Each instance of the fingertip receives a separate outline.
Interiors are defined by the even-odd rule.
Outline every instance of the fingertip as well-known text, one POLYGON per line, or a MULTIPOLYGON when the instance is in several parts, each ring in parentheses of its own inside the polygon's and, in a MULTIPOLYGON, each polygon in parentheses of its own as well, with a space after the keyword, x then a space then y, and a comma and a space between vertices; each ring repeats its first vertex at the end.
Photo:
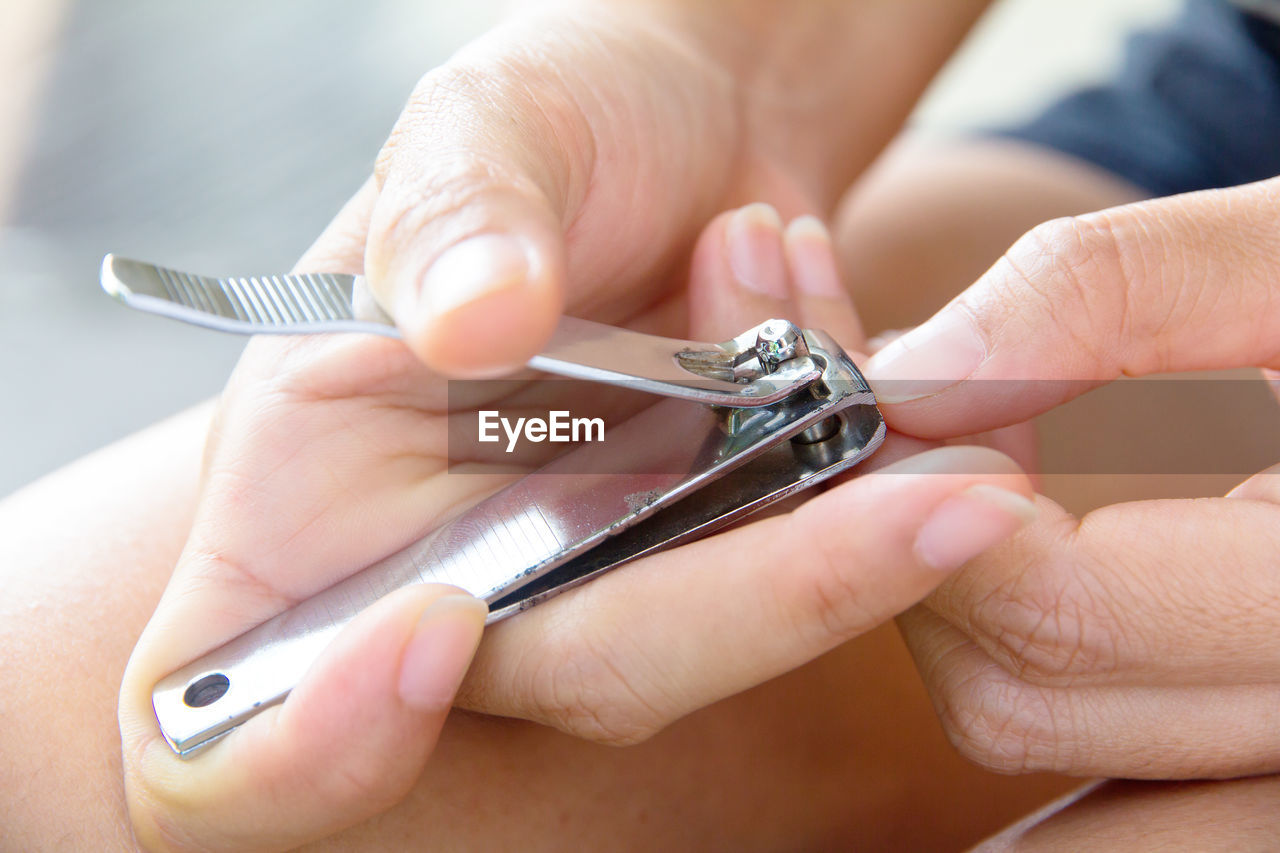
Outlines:
POLYGON ((1262 368, 1262 374, 1263 378, 1278 402, 1280 402, 1280 370, 1262 368))
POLYGON ((429 367, 446 376, 471 379, 494 378, 516 372, 545 347, 558 324, 561 314, 559 295, 535 282, 526 282, 490 293, 406 329, 406 340, 417 356, 429 367))
POLYGON ((790 222, 784 232, 784 243, 793 281, 799 293, 826 298, 848 298, 847 294, 840 282, 829 232, 822 222, 814 216, 804 215, 790 222))
POLYGON ((728 337, 767 319, 792 314, 788 299, 790 290, 782 240, 782 223, 776 211, 769 204, 755 203, 720 214, 704 227, 694 251, 689 279, 690 315, 689 336, 704 339, 728 337))
MULTIPOLYGON (((795 513, 808 528, 833 528, 838 519, 877 517, 878 536, 866 546, 879 554, 887 565, 909 563, 930 571, 949 571, 1029 523, 1036 517, 1035 493, 1029 478, 1010 457, 986 447, 951 446, 926 450, 844 483, 803 505, 795 513)), ((858 528, 840 528, 851 535, 862 535, 858 528)))
POLYGON ((811 215, 804 215, 789 223, 783 235, 783 239, 790 279, 794 286, 800 322, 806 326, 820 328, 832 335, 849 350, 859 350, 865 347, 865 331, 849 293, 844 289, 835 256, 830 233, 821 220, 811 215))
POLYGON ((544 346, 554 330, 563 308, 563 264, 554 248, 527 236, 504 233, 473 236, 447 249, 428 268, 418 284, 408 283, 398 289, 395 315, 410 347, 426 364, 441 373, 452 376, 477 378, 500 375, 518 370, 544 346))
POLYGON ((991 448, 975 446, 953 446, 933 449, 893 464, 875 474, 904 476, 896 502, 904 509, 908 527, 914 528, 911 544, 912 553, 918 565, 928 570, 946 573, 954 571, 984 551, 1005 540, 1035 520, 1038 514, 1032 482, 1012 458, 991 448))
POLYGON ((267 709, 208 752, 202 813, 226 815, 228 834, 254 835, 267 827, 291 844, 320 837, 381 812, 405 796, 432 751, 458 686, 469 665, 482 630, 487 606, 457 588, 440 585, 419 585, 395 591, 360 614, 335 637, 282 705, 267 709))
POLYGON ((1280 465, 1276 465, 1253 475, 1227 493, 1227 498, 1258 501, 1276 504, 1280 504, 1280 465))
POLYGON ((732 277, 727 258, 727 234, 732 212, 724 212, 712 219, 700 232, 691 257, 689 275, 690 335, 712 337, 730 334, 722 317, 721 305, 726 301, 725 295, 733 290, 732 277))
POLYGON ((772 299, 783 300, 790 295, 782 239, 783 224, 775 208, 766 203, 752 203, 734 212, 729 219, 726 230, 728 264, 737 282, 747 290, 772 299))
POLYGON ((1034 502, 1019 492, 987 482, 978 482, 945 499, 931 509, 917 532, 913 546, 916 557, 922 564, 940 572, 953 572, 982 552, 1011 536, 1036 518, 1037 512, 1034 502))
POLYGON ((419 618, 402 656, 397 690, 401 700, 410 707, 429 712, 444 712, 453 704, 454 698, 479 644, 489 610, 485 603, 469 595, 445 595, 430 604, 419 618))
POLYGON ((942 393, 975 374, 989 356, 989 344, 969 312, 950 305, 923 324, 894 339, 870 358, 864 371, 880 402, 889 405, 912 402, 942 393))
MULTIPOLYGON (((398 590, 369 607, 341 631, 307 673, 281 709, 287 717, 277 722, 302 738, 315 739, 324 727, 351 734, 350 723, 357 718, 394 727, 408 719, 421 717, 423 710, 441 714, 448 709, 448 702, 423 707, 403 702, 404 671, 409 667, 425 670, 455 662, 464 672, 484 624, 487 606, 457 587, 425 583, 398 590), (444 644, 443 652, 429 659, 422 653, 423 637, 437 636, 444 644)), ((447 681, 448 672, 433 672, 432 679, 447 681)))

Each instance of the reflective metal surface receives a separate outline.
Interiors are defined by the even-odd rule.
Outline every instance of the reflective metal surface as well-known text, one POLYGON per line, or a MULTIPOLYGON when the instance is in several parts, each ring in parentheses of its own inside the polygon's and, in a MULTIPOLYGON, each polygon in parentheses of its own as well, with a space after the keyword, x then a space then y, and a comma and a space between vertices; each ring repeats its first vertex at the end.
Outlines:
MULTIPOLYGON (((460 586, 490 604, 490 621, 507 617, 626 562, 702 536, 855 465, 879 447, 886 431, 871 391, 850 359, 828 335, 774 319, 719 345, 660 338, 573 319, 562 325, 546 352, 530 365, 571 376, 643 388, 667 397, 610 430, 606 443, 581 445, 453 518, 419 541, 367 567, 164 678, 153 690, 153 703, 163 735, 178 754, 190 755, 287 696, 334 635, 365 607, 394 590, 417 583, 438 582, 460 586), (731 399, 733 406, 710 406, 681 373, 731 388, 709 392, 712 400, 731 399), (744 402, 742 388, 763 388, 773 397, 744 402), (635 378, 652 369, 660 379, 635 378)), ((276 331, 365 330, 350 307, 358 283, 350 276, 205 279, 107 257, 103 286, 131 305, 204 324, 244 331, 268 324, 276 331), (316 294, 327 293, 326 314, 316 294)))
MULTIPOLYGON (((241 334, 357 332, 399 337, 399 329, 368 295, 361 277, 341 274, 290 274, 250 277, 215 277, 191 274, 143 262, 106 255, 100 277, 105 292, 133 308, 209 328, 241 334)), ((654 393, 715 405, 746 407, 772 404, 817 378, 820 369, 809 360, 795 359, 771 370, 756 358, 757 328, 719 345, 655 336, 564 316, 544 351, 529 362, 530 367, 564 376, 632 387, 654 393)))

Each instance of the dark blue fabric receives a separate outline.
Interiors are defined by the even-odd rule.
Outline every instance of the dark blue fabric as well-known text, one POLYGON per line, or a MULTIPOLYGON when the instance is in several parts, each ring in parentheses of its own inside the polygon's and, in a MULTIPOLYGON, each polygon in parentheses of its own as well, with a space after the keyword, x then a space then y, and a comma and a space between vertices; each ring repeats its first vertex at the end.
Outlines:
POLYGON ((1190 0, 1183 14, 1165 29, 1137 34, 1129 43, 1123 68, 1112 83, 1083 90, 1063 99, 1028 124, 998 133, 1056 149, 1096 164, 1157 195, 1242 184, 1280 174, 1280 27, 1213 0, 1190 0))

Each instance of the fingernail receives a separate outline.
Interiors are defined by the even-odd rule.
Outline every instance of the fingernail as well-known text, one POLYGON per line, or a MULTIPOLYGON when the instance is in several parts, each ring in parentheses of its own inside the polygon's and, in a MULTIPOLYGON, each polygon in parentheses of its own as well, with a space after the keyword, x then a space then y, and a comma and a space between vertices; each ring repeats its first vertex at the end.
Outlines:
POLYGON ((500 290, 521 286, 532 277, 532 249, 518 237, 502 234, 487 234, 469 238, 445 250, 431 265, 423 276, 418 288, 407 287, 398 294, 396 301, 396 320, 413 328, 422 326, 468 303, 500 290))
POLYGON ((480 640, 488 610, 484 603, 469 595, 453 594, 438 599, 428 606, 421 616, 403 653, 398 689, 401 698, 408 706, 426 711, 438 711, 446 709, 451 705, 480 640))
POLYGON ((837 270, 829 232, 820 220, 813 216, 806 215, 793 220, 786 228, 784 239, 793 281, 800 292, 819 297, 839 297, 845 295, 837 270))
POLYGON ((955 308, 947 309, 929 321, 891 342, 869 360, 864 372, 871 383, 880 403, 898 403, 913 400, 939 393, 973 374, 987 357, 986 345, 966 313, 955 308))
POLYGON ((788 289, 782 243, 782 222, 776 210, 769 204, 757 203, 743 207, 732 215, 726 229, 727 249, 730 268, 738 282, 747 289, 770 297, 782 299, 788 297, 788 289))
POLYGON ((1263 376, 1278 401, 1280 401, 1280 371, 1266 368, 1262 368, 1262 372, 1263 376))
POLYGON ((877 353, 886 347, 895 340, 903 336, 907 330, 901 329, 889 329, 872 336, 867 341, 867 351, 873 354, 877 353))
POLYGON ((944 501, 934 509, 917 533, 914 545, 915 554, 925 564, 939 571, 953 571, 994 545, 1002 541, 1033 520, 1038 513, 1035 504, 1023 495, 988 484, 976 484, 944 501))

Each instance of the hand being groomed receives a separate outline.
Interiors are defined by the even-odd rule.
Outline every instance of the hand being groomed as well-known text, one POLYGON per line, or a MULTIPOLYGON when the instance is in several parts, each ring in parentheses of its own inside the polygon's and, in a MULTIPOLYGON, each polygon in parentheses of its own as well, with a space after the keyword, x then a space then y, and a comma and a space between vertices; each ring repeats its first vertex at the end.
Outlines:
MULTIPOLYGON (((1280 772, 1280 572, 1280 469, 1278 465, 1252 476, 1220 499, 1142 501, 1108 506, 1078 519, 1041 497, 1039 519, 1010 542, 980 557, 900 620, 945 726, 966 756, 1004 773, 1043 770, 1081 775, 1155 779, 1224 777, 1280 772)), ((934 439, 1017 423, 1121 376, 1240 367, 1280 367, 1280 179, 1236 188, 1185 195, 1052 222, 1032 231, 980 280, 927 323, 885 348, 867 368, 891 427, 934 439)))
MULTIPOLYGON (((427 532, 441 518, 517 476, 509 464, 477 466, 466 477, 447 474, 443 383, 398 342, 364 337, 253 340, 224 398, 206 460, 202 500, 182 559, 127 668, 120 710, 130 808, 136 830, 148 846, 178 849, 280 849, 330 833, 386 809, 408 790, 428 759, 450 704, 537 721, 604 744, 636 744, 684 715, 802 665, 914 604, 970 557, 1019 528, 1033 515, 1029 482, 1013 462, 993 450, 968 447, 941 448, 902 458, 929 445, 900 438, 881 453, 879 472, 843 482, 794 509, 634 563, 490 629, 463 681, 482 628, 484 605, 452 588, 414 586, 388 596, 348 625, 283 704, 259 714, 204 753, 183 762, 159 736, 149 698, 154 683, 172 670, 427 532)), ((772 207, 753 205, 713 219, 697 244, 687 285, 633 323, 648 330, 715 340, 775 315, 825 329, 855 349, 862 337, 852 306, 839 290, 828 236, 816 219, 796 219, 785 230, 772 207)))

